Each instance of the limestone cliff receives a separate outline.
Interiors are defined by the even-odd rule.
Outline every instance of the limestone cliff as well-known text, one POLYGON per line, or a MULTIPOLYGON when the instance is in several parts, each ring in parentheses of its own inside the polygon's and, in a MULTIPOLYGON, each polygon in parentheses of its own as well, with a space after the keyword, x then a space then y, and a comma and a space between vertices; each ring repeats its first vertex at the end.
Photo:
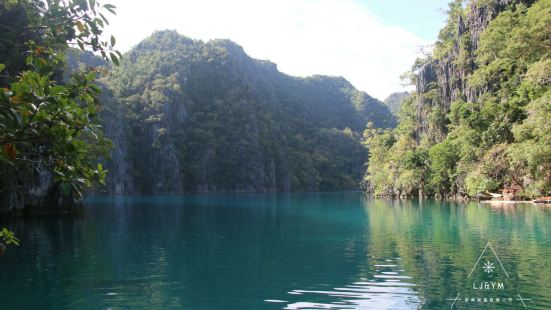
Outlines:
POLYGON ((298 78, 282 74, 272 62, 250 58, 240 46, 228 40, 195 41, 171 31, 161 31, 145 40, 124 56, 123 62, 104 83, 109 88, 105 97, 111 97, 103 114, 105 132, 114 142, 113 158, 106 164, 109 171, 107 192, 118 194, 143 193, 226 192, 307 191, 357 189, 367 154, 360 142, 359 135, 369 121, 380 127, 394 127, 394 117, 383 103, 356 89, 342 77, 317 76, 298 78))
POLYGON ((417 91, 402 102, 397 129, 385 131, 371 129, 366 131, 366 141, 371 155, 365 179, 366 189, 380 195, 393 196, 417 194, 421 195, 474 197, 484 193, 513 188, 525 197, 545 196, 551 189, 551 166, 549 112, 551 97, 551 53, 551 1, 474 0, 468 1, 457 0, 450 3, 447 22, 440 31, 433 50, 428 56, 416 60, 409 76, 417 91))
POLYGON ((494 0, 490 1, 470 1, 466 14, 449 14, 452 20, 448 22, 448 27, 456 28, 450 31, 452 37, 448 40, 454 43, 444 48, 437 45, 438 54, 432 55, 424 65, 419 68, 416 75, 416 92, 418 96, 418 103, 416 107, 416 119, 419 125, 416 134, 418 143, 425 137, 431 143, 442 141, 445 137, 447 132, 445 121, 436 126, 435 118, 444 118, 449 111, 452 102, 459 99, 468 102, 476 102, 482 92, 495 91, 488 85, 482 89, 468 86, 467 78, 477 69, 475 62, 476 52, 480 38, 480 34, 485 30, 491 20, 513 3, 524 3, 529 4, 535 1, 507 0, 494 0))

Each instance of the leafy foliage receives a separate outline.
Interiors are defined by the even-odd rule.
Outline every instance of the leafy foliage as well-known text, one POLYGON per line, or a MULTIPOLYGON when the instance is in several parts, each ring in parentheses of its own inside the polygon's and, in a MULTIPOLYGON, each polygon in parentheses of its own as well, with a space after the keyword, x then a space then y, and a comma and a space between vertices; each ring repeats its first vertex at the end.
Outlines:
MULTIPOLYGON (((452 75, 439 78, 436 87, 427 87, 424 92, 415 94, 418 99, 402 104, 399 124, 396 130, 368 138, 371 155, 365 180, 376 193, 395 195, 405 191, 409 193, 417 189, 430 194, 458 194, 471 196, 509 186, 521 186, 523 195, 531 197, 551 193, 551 167, 549 123, 551 69, 550 61, 551 31, 551 0, 538 0, 531 5, 512 3, 505 7, 487 26, 480 34, 476 49, 472 50, 469 31, 458 33, 458 20, 467 18, 468 10, 463 9, 461 1, 455 1, 450 6, 448 23, 441 32, 432 57, 425 61, 444 66, 451 60, 457 72, 465 72, 466 77, 452 75), (446 103, 444 95, 455 80, 466 80, 466 88, 459 88, 459 98, 443 105, 434 103, 446 103), (415 121, 423 118, 430 128, 446 128, 444 137, 434 139, 426 139, 434 135, 434 129, 424 136, 415 121), (402 163, 416 153, 423 154, 424 164, 408 166, 402 163), (386 140, 389 135, 394 143, 380 144, 379 140, 386 140), (467 100, 475 93, 474 101, 467 100), (434 105, 425 106, 428 101, 434 105), (384 167, 378 172, 377 167, 384 167), (384 174, 392 177, 383 178, 384 174)), ((472 1, 470 6, 476 6, 469 14, 488 14, 496 9, 491 2, 472 1)), ((415 64, 413 70, 420 66, 415 64)))
POLYGON ((84 190, 91 187, 95 182, 103 182, 106 172, 97 162, 99 156, 106 155, 110 144, 103 136, 97 117, 99 106, 98 96, 100 89, 93 83, 100 72, 93 67, 84 71, 76 72, 70 76, 62 74, 66 61, 64 54, 71 45, 96 52, 106 58, 119 60, 120 53, 113 49, 114 40, 102 42, 103 28, 108 22, 103 11, 114 13, 114 6, 109 4, 101 5, 95 1, 83 1, 37 0, 33 1, 3 1, 0 5, 0 26, 4 29, 0 51, 1 72, 0 87, 0 144, 2 148, 0 155, 0 196, 4 204, 12 208, 35 204, 38 200, 54 196, 62 197, 69 202, 82 197, 84 190))
POLYGON ((387 105, 389 109, 393 114, 393 115, 398 116, 400 110, 400 106, 403 100, 409 96, 410 94, 407 92, 396 92, 398 93, 393 93, 387 97, 384 101, 385 105, 387 105))
POLYGON ((11 244, 18 245, 20 244, 20 241, 15 237, 14 233, 10 231, 5 228, 3 228, 0 232, 0 238, 3 242, 4 244, 9 245, 11 244))
MULTIPOLYGON (((281 74, 273 63, 251 59, 241 47, 228 40, 214 40, 206 43, 189 39, 171 31, 160 31, 140 43, 126 55, 121 64, 104 83, 113 91, 114 97, 125 104, 123 111, 108 107, 103 117, 114 140, 119 140, 128 147, 124 160, 111 162, 109 170, 117 176, 125 164, 129 165, 128 172, 120 172, 123 185, 112 185, 142 193, 216 191, 332 190, 357 188, 368 152, 358 143, 361 137, 357 134, 369 120, 382 127, 394 126, 394 118, 383 103, 357 90, 343 78, 319 76, 296 78, 281 74)), ((114 101, 112 107, 121 106, 114 101)))

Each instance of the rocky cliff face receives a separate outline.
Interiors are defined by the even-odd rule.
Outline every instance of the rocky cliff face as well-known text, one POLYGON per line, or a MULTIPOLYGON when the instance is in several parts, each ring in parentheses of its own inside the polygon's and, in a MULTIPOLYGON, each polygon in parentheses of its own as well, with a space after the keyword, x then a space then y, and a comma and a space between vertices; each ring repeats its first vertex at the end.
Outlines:
POLYGON ((551 64, 549 57, 551 13, 551 2, 547 0, 529 1, 472 0, 465 7, 465 1, 455 0, 450 3, 447 20, 439 34, 433 50, 428 57, 417 59, 412 68, 411 76, 417 91, 403 102, 397 131, 368 131, 366 135, 371 154, 365 179, 367 189, 381 195, 422 195, 472 197, 509 188, 522 191, 521 196, 530 197, 547 194, 551 190, 548 176, 550 155, 549 138, 551 132, 546 122, 550 98, 549 75, 551 64))
POLYGON ((357 189, 368 152, 359 144, 359 134, 368 122, 372 122, 378 127, 394 127, 395 119, 383 103, 356 89, 344 78, 321 76, 295 78, 279 72, 276 65, 270 62, 250 58, 240 46, 228 40, 194 41, 171 31, 162 31, 145 40, 127 54, 120 68, 115 69, 112 76, 103 81, 106 88, 106 108, 102 114, 106 133, 114 142, 113 158, 106 164, 109 171, 107 192, 113 194, 149 194, 195 192, 256 192, 304 190, 308 191, 350 189, 357 189))
POLYGON ((125 121, 125 111, 124 106, 121 106, 115 98, 113 93, 106 84, 101 84, 103 91, 101 100, 104 104, 104 108, 101 113, 102 121, 105 135, 112 141, 114 147, 111 151, 111 157, 107 163, 106 168, 109 172, 106 181, 109 186, 109 194, 123 194, 127 192, 134 192, 134 187, 133 180, 130 175, 128 144, 128 125, 125 121))
POLYGON ((446 135, 447 131, 446 126, 434 127, 434 118, 443 118, 449 111, 452 101, 461 100, 468 102, 475 102, 484 91, 490 91, 490 89, 483 90, 472 88, 467 85, 467 77, 476 69, 475 58, 475 52, 478 47, 480 35, 486 28, 489 22, 512 3, 524 3, 529 4, 535 1, 495 0, 493 1, 471 1, 465 18, 460 14, 455 18, 453 36, 455 37, 453 46, 449 47, 442 55, 435 55, 418 70, 416 78, 416 92, 419 96, 416 112, 418 125, 416 136, 418 142, 425 138, 432 143, 442 141, 446 135))

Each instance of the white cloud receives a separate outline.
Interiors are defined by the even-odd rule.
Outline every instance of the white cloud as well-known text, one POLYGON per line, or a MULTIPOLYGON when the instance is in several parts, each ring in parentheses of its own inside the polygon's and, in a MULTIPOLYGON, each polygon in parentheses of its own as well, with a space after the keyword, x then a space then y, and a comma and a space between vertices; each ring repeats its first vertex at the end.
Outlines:
POLYGON ((321 74, 344 76, 358 88, 380 99, 395 91, 401 90, 399 75, 407 70, 412 64, 420 45, 427 44, 421 38, 401 28, 387 25, 364 6, 353 0, 182 0, 178 1, 160 0, 146 2, 126 0, 106 0, 118 6, 118 15, 112 18, 110 30, 117 38, 119 48, 125 51, 156 30, 175 29, 180 33, 192 38, 206 40, 218 38, 228 38, 243 46, 246 52, 254 58, 268 59, 277 64, 280 71, 293 75, 302 76, 321 74))

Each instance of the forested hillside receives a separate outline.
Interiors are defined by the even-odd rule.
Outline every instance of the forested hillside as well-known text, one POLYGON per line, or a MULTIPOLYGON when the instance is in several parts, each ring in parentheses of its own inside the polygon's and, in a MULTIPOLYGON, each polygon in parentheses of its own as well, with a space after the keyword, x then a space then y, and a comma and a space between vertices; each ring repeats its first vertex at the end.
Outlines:
POLYGON ((384 101, 385 105, 387 105, 387 106, 393 115, 398 116, 400 109, 401 104, 410 94, 411 93, 405 91, 403 92, 398 92, 390 94, 384 101))
POLYGON ((107 191, 111 193, 164 193, 242 191, 252 192, 305 190, 309 191, 355 189, 361 180, 368 151, 358 141, 366 124, 371 121, 375 127, 391 127, 395 125, 394 117, 383 103, 356 89, 341 77, 314 76, 306 78, 292 77, 279 72, 273 62, 251 59, 240 46, 228 40, 197 41, 184 37, 173 31, 159 31, 143 41, 124 56, 120 67, 114 68, 111 75, 101 80, 104 87, 104 108, 102 115, 106 135, 111 138, 115 147, 108 163, 107 191))
POLYGON ((364 133, 370 150, 369 168, 364 179, 366 189, 380 195, 451 195, 472 196, 505 188, 517 188, 522 196, 530 197, 551 193, 551 0, 525 1, 490 1, 474 0, 464 5, 463 1, 454 1, 450 6, 447 23, 440 33, 431 56, 416 61, 409 75, 417 91, 401 104, 398 127, 394 130, 369 129, 364 133))

